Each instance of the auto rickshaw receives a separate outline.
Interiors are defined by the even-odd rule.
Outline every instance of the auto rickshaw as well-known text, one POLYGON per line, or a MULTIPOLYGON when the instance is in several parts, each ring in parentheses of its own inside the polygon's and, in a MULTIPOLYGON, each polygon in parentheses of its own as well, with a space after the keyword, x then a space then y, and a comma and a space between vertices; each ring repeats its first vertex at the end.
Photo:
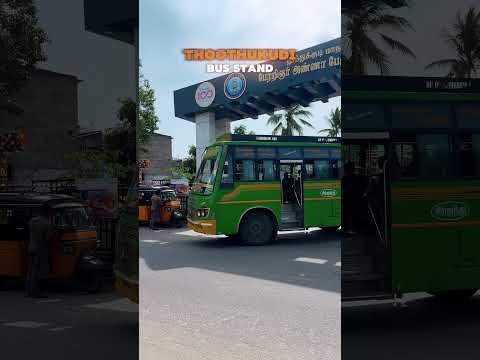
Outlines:
POLYGON ((169 188, 167 189, 160 190, 160 197, 159 220, 158 224, 153 225, 172 225, 176 227, 181 227, 185 221, 185 216, 181 210, 181 203, 177 196, 175 190, 169 188))
POLYGON ((29 221, 39 210, 42 205, 47 205, 50 209, 54 231, 49 245, 50 268, 48 279, 68 282, 82 285, 84 289, 91 293, 99 291, 102 283, 102 279, 107 270, 105 264, 94 254, 97 247, 97 233, 95 228, 91 226, 86 210, 82 203, 67 195, 49 194, 0 193, 0 278, 26 278, 28 262, 29 221))
POLYGON ((181 204, 179 200, 175 191, 171 189, 161 190, 160 199, 161 199, 160 214, 160 224, 164 224, 166 225, 171 224, 177 227, 181 227, 185 220, 185 216, 181 211, 181 204))
POLYGON ((138 188, 138 219, 140 225, 145 225, 150 222, 151 212, 151 198, 156 191, 168 190, 169 188, 168 186, 152 187, 144 186, 140 185, 138 188))

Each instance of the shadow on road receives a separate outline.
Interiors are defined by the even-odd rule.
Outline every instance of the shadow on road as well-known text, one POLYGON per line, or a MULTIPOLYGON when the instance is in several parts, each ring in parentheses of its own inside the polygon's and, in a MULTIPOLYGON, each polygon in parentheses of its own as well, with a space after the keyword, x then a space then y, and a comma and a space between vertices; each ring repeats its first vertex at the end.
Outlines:
POLYGON ((143 228, 140 232, 140 256, 148 267, 153 271, 187 267, 199 268, 268 280, 336 292, 340 292, 340 242, 338 234, 325 233, 320 230, 308 233, 298 232, 282 233, 274 244, 266 246, 246 246, 225 237, 209 237, 200 235, 186 229, 166 229, 156 232, 143 228))
POLYGON ((48 299, 35 299, 23 297, 23 291, 13 284, 3 289, 0 294, 0 335, 2 346, 0 357, 7 359, 20 359, 38 357, 38 354, 48 354, 48 359, 103 359, 111 357, 122 358, 138 358, 138 314, 131 307, 125 312, 124 300, 114 292, 106 292, 94 295, 82 295, 77 293, 57 292, 50 292, 48 299))
POLYGON ((407 302, 408 308, 395 308, 391 304, 369 305, 342 307, 342 359, 346 360, 379 359, 434 359, 438 360, 465 359, 478 359, 480 324, 480 295, 464 303, 449 304, 439 301, 432 297, 427 296, 407 302))

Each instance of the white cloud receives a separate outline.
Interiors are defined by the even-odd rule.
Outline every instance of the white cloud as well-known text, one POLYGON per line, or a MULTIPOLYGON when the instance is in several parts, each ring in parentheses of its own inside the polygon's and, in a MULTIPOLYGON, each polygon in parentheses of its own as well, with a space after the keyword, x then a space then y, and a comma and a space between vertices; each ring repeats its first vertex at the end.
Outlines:
MULTIPOLYGON (((141 13, 140 40, 143 71, 157 92, 157 112, 161 121, 160 130, 174 137, 173 144, 173 157, 184 157, 189 144, 195 143, 195 129, 192 123, 174 117, 173 98, 173 90, 212 78, 211 74, 206 74, 204 64, 194 64, 181 61, 181 49, 188 47, 266 47, 303 49, 335 38, 340 37, 340 0, 330 2, 306 0, 244 0, 240 1, 224 0, 206 0, 202 1, 180 0, 168 2, 160 2, 156 0, 142 0, 141 5, 141 13)), ((312 121, 317 128, 325 127, 325 117, 332 107, 340 106, 340 98, 331 100, 328 104, 316 103, 310 107, 314 117, 312 121)), ((271 128, 266 126, 266 115, 256 120, 249 119, 233 123, 232 127, 245 122, 249 128, 257 133, 271 133, 271 128)), ((306 130, 306 135, 315 135, 317 130, 306 130)))

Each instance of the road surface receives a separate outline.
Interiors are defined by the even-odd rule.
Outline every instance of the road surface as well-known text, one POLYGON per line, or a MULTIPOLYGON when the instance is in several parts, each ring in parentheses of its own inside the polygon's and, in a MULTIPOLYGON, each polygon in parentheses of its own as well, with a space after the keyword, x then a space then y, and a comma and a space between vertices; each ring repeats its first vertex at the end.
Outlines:
POLYGON ((302 232, 281 234, 278 241, 271 246, 249 247, 231 243, 226 237, 210 237, 198 234, 188 229, 162 229, 156 232, 143 227, 140 231, 140 279, 141 283, 140 322, 140 355, 142 360, 167 359, 203 360, 210 359, 314 360, 340 360, 340 242, 338 236, 317 231, 306 234, 302 232))

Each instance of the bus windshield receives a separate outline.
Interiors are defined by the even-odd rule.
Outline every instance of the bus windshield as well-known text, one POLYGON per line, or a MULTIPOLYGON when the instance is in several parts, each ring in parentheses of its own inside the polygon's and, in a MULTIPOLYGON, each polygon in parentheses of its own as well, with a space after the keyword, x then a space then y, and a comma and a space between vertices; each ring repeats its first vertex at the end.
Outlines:
POLYGON ((219 158, 221 153, 221 146, 214 146, 206 149, 203 156, 202 162, 201 164, 193 185, 192 190, 194 192, 205 194, 209 194, 212 193, 218 167, 219 158))

